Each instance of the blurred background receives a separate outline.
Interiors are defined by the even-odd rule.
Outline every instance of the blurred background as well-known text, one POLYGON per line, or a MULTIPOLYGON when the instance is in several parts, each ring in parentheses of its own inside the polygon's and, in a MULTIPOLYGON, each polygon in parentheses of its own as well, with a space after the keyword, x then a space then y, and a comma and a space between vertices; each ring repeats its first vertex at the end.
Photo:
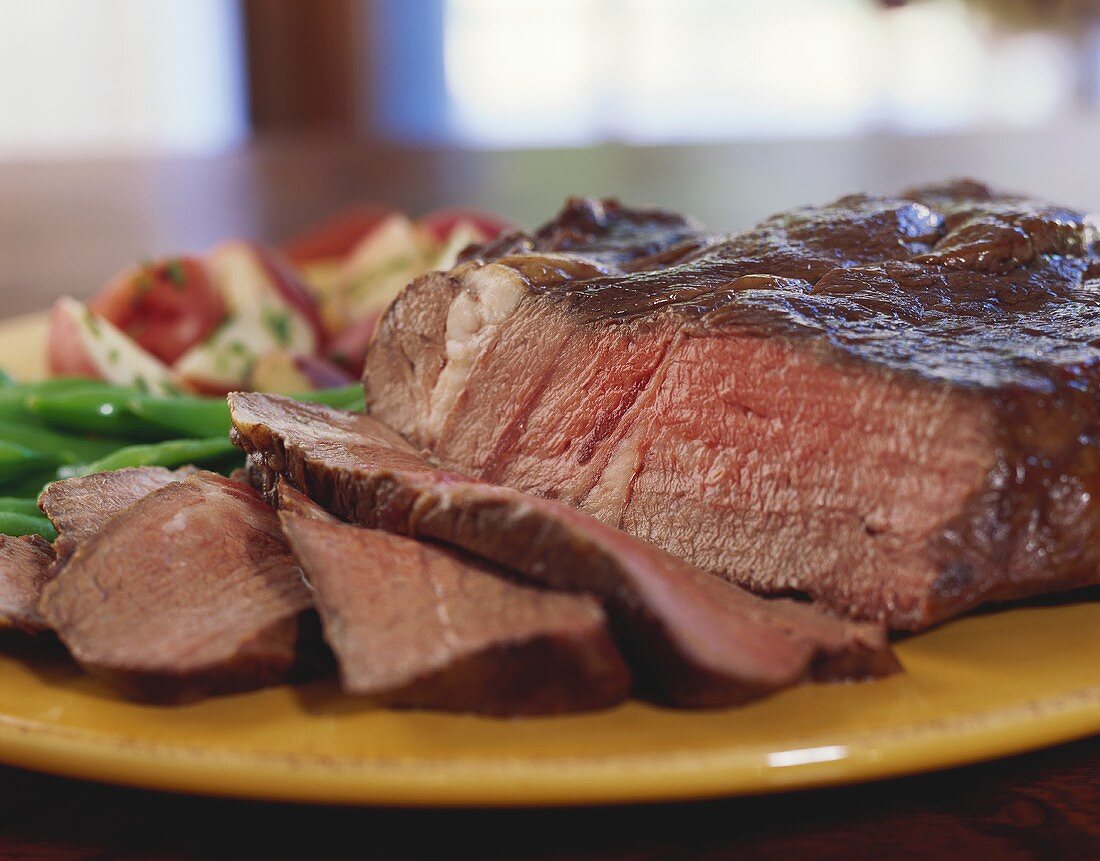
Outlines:
POLYGON ((968 175, 1100 211, 1100 2, 1054 0, 482 0, 0 0, 0 318, 43 307, 62 292, 86 297, 123 264, 151 255, 206 247, 228 235, 278 240, 350 204, 380 199, 417 213, 443 204, 475 204, 531 226, 550 216, 568 194, 609 195, 688 211, 715 228, 738 229, 782 208, 860 190, 884 193, 918 181, 968 175))

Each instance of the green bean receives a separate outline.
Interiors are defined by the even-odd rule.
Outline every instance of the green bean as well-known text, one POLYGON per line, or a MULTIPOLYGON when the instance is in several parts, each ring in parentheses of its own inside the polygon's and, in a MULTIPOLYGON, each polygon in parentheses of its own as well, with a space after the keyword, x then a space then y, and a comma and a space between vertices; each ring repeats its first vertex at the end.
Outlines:
POLYGON ((349 404, 362 403, 364 391, 361 383, 355 382, 342 387, 318 390, 290 396, 294 399, 306 402, 322 404, 342 409, 349 409, 349 404))
POLYGON ((50 541, 57 539, 57 533, 50 521, 43 516, 31 516, 19 513, 5 512, 0 512, 0 534, 15 536, 37 534, 50 541))
POLYGON ((19 400, 31 395, 45 395, 84 390, 114 390, 121 394, 127 393, 132 390, 119 386, 115 386, 100 380, 78 377, 59 377, 31 382, 13 382, 9 385, 0 387, 0 401, 19 400))
POLYGON ((58 475, 57 466, 37 469, 9 480, 0 481, 0 493, 7 497, 37 498, 45 485, 57 479, 58 475))
MULTIPOLYGON (((177 397, 138 396, 130 398, 127 406, 131 413, 149 423, 172 433, 195 438, 206 438, 228 433, 231 422, 227 403, 224 399, 183 396, 177 397)), ((342 409, 363 409, 363 391, 358 383, 349 386, 290 395, 293 399, 305 402, 320 403, 342 409)))
POLYGON ((15 383, 11 385, 0 387, 0 418, 12 421, 36 421, 32 415, 25 409, 24 402, 27 397, 34 394, 42 394, 71 389, 76 382, 70 379, 56 381, 52 380, 36 383, 15 383))
POLYGON ((197 440, 188 439, 168 441, 146 445, 135 445, 120 449, 97 461, 84 465, 63 467, 59 472, 60 477, 65 478, 132 467, 151 466, 176 467, 186 464, 198 464, 222 459, 238 452, 225 436, 211 439, 197 440))
POLYGON ((54 455, 60 463, 69 464, 85 463, 102 458, 115 450, 130 443, 124 440, 104 438, 95 439, 84 436, 63 433, 41 426, 36 423, 8 421, 0 418, 0 440, 22 446, 32 451, 48 455, 54 455))
POLYGON ((190 438, 207 438, 228 434, 230 422, 227 403, 224 399, 183 396, 175 397, 161 397, 136 395, 127 402, 127 407, 131 414, 167 433, 190 438))
POLYGON ((36 499, 9 497, 0 497, 0 512, 23 514, 29 516, 42 516, 36 499))
MULTIPOLYGON (((348 397, 339 401, 328 402, 314 399, 310 402, 320 403, 324 403, 335 408, 352 412, 363 412, 365 409, 365 396, 363 388, 359 383, 355 385, 347 387, 342 390, 348 392, 348 397)), ((300 400, 310 401, 310 398, 300 398, 300 400)))
POLYGON ((9 399, 4 399, 5 390, 0 389, 0 420, 35 426, 42 426, 41 422, 28 412, 24 406, 22 397, 9 399))
POLYGON ((0 440, 0 483, 16 479, 36 470, 59 464, 56 458, 31 450, 19 445, 0 440))
POLYGON ((28 395, 23 402, 26 409, 34 416, 54 427, 66 430, 95 433, 132 439, 151 440, 163 440, 166 436, 164 431, 133 415, 128 406, 133 391, 114 387, 28 395))

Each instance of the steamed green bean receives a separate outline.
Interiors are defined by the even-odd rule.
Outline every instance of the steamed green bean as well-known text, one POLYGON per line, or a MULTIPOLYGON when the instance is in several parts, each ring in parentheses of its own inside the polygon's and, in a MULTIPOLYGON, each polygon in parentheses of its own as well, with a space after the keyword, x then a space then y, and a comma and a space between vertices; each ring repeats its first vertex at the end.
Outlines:
MULTIPOLYGON (((45 484, 58 479, 129 467, 152 466, 176 467, 191 463, 219 471, 229 471, 242 463, 243 454, 229 443, 230 417, 226 400, 216 397, 150 395, 129 387, 80 378, 58 378, 30 383, 17 382, 0 371, 0 514, 33 518, 40 518, 35 500, 45 484)), ((355 383, 346 387, 308 392, 290 396, 296 400, 320 403, 340 409, 363 410, 363 389, 355 383)))
POLYGON ((66 464, 78 464, 100 459, 115 450, 130 443, 119 439, 97 438, 60 432, 49 428, 26 423, 10 421, 0 418, 0 440, 19 445, 38 453, 55 456, 58 462, 66 464))
POLYGON ((65 377, 29 383, 18 383, 5 387, 0 387, 0 420, 35 427, 58 427, 83 433, 99 429, 100 421, 91 429, 81 426, 70 427, 66 417, 51 422, 50 417, 56 408, 55 401, 60 398, 63 404, 78 396, 90 396, 93 392, 106 398, 110 397, 125 398, 132 394, 133 389, 109 384, 102 381, 81 378, 65 377))
POLYGON ((44 486, 58 478, 56 465, 37 469, 7 480, 0 480, 0 492, 4 497, 37 498, 44 486))
MULTIPOLYGON (((197 438, 206 438, 228 433, 231 423, 228 405, 224 399, 206 398, 187 396, 165 397, 138 395, 130 398, 127 405, 131 413, 152 425, 157 426, 175 435, 197 438)), ((363 391, 359 383, 343 387, 289 395, 293 399, 305 402, 319 403, 341 409, 363 409, 363 391)))
POLYGON ((121 394, 133 391, 125 387, 112 385, 103 381, 77 377, 58 377, 45 380, 30 382, 13 382, 4 386, 0 386, 0 402, 15 400, 21 400, 28 396, 57 394, 63 392, 95 390, 114 390, 121 394))
POLYGON ((127 402, 127 407, 132 415, 163 431, 167 435, 195 438, 208 438, 228 433, 230 422, 227 403, 222 399, 181 396, 177 397, 161 397, 136 395, 127 402))
POLYGON ((7 482, 44 467, 55 466, 60 462, 54 457, 33 451, 23 446, 0 439, 0 483, 7 482))
POLYGON ((0 497, 0 512, 8 513, 23 514, 29 516, 42 516, 37 503, 37 499, 9 497, 0 497))
POLYGON ((226 436, 202 440, 171 440, 163 442, 122 448, 99 460, 89 464, 63 468, 58 472, 62 478, 116 470, 125 468, 148 466, 176 467, 188 464, 199 464, 217 461, 240 452, 229 441, 226 436))
POLYGON ((0 534, 15 536, 37 534, 50 541, 55 540, 58 534, 48 519, 41 515, 35 516, 9 512, 0 512, 0 534))
POLYGON ((165 435, 162 430, 132 414, 128 405, 133 392, 117 387, 106 387, 99 389, 92 389, 28 395, 23 402, 28 412, 51 426, 66 430, 145 440, 154 439, 163 439, 165 435))

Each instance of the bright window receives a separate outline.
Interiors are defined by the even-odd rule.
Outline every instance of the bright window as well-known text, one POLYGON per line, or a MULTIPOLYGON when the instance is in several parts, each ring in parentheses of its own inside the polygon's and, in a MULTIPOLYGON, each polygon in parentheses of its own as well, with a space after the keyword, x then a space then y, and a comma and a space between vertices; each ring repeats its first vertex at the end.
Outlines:
POLYGON ((98 152, 214 150, 238 141, 247 134, 247 116, 238 4, 217 0, 6 0, 0 4, 0 156, 30 156, 98 152))
POLYGON ((652 143, 764 136, 816 136, 889 129, 922 132, 991 124, 1035 124, 1055 114, 1074 93, 1074 57, 1067 40, 1044 34, 994 34, 985 20, 958 0, 931 0, 889 11, 871 0, 558 0, 552 3, 509 0, 444 0, 444 84, 449 109, 436 128, 440 136, 488 146, 575 144, 611 139, 652 143))

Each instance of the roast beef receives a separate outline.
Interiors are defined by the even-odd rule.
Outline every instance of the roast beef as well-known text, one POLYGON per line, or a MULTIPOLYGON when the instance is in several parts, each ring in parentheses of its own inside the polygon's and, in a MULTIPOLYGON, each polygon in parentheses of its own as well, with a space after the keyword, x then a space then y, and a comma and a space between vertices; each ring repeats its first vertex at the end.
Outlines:
POLYGON ((160 702, 186 701, 212 694, 251 689, 285 680, 295 667, 300 613, 311 605, 309 592, 281 531, 277 515, 251 488, 210 473, 196 473, 185 480, 166 483, 118 513, 91 537, 81 542, 55 578, 42 591, 40 612, 81 665, 134 698, 160 702))
POLYGON ((630 676, 611 639, 601 607, 592 597, 552 592, 516 583, 495 570, 458 552, 389 533, 350 525, 319 515, 299 493, 284 490, 292 499, 281 511, 282 527, 313 589, 327 640, 337 657, 342 685, 349 694, 367 695, 385 704, 508 716, 550 714, 608 707, 624 700, 630 693, 630 676))
POLYGON ((645 542, 634 539, 573 508, 453 473, 436 470, 394 431, 365 415, 341 412, 272 395, 234 393, 229 398, 235 441, 250 455, 255 475, 280 474, 330 511, 358 524, 449 543, 550 587, 594 594, 605 600, 618 632, 618 641, 648 696, 681 706, 720 706, 742 701, 809 678, 851 678, 892 671, 897 668, 880 629, 832 619, 791 601, 767 601, 714 577, 645 542))
POLYGON ((1100 266, 1094 228, 1080 213, 962 182, 883 198, 859 195, 779 214, 744 233, 716 237, 677 215, 576 199, 536 234, 506 236, 449 272, 432 274, 409 285, 385 315, 368 354, 364 379, 369 411, 443 466, 570 505, 761 594, 803 594, 850 618, 882 620, 895 629, 920 629, 982 603, 1097 583, 1100 557, 1100 266))
POLYGON ((141 467, 92 474, 50 483, 39 497, 39 505, 58 531, 55 549, 59 566, 64 564, 80 544, 93 536, 114 516, 148 494, 170 483, 181 480, 194 471, 190 466, 174 471, 159 467, 141 467))
POLYGON ((26 633, 36 633, 47 627, 37 607, 41 590, 50 578, 54 556, 50 544, 38 536, 14 537, 0 534, 0 630, 16 630, 26 633))

